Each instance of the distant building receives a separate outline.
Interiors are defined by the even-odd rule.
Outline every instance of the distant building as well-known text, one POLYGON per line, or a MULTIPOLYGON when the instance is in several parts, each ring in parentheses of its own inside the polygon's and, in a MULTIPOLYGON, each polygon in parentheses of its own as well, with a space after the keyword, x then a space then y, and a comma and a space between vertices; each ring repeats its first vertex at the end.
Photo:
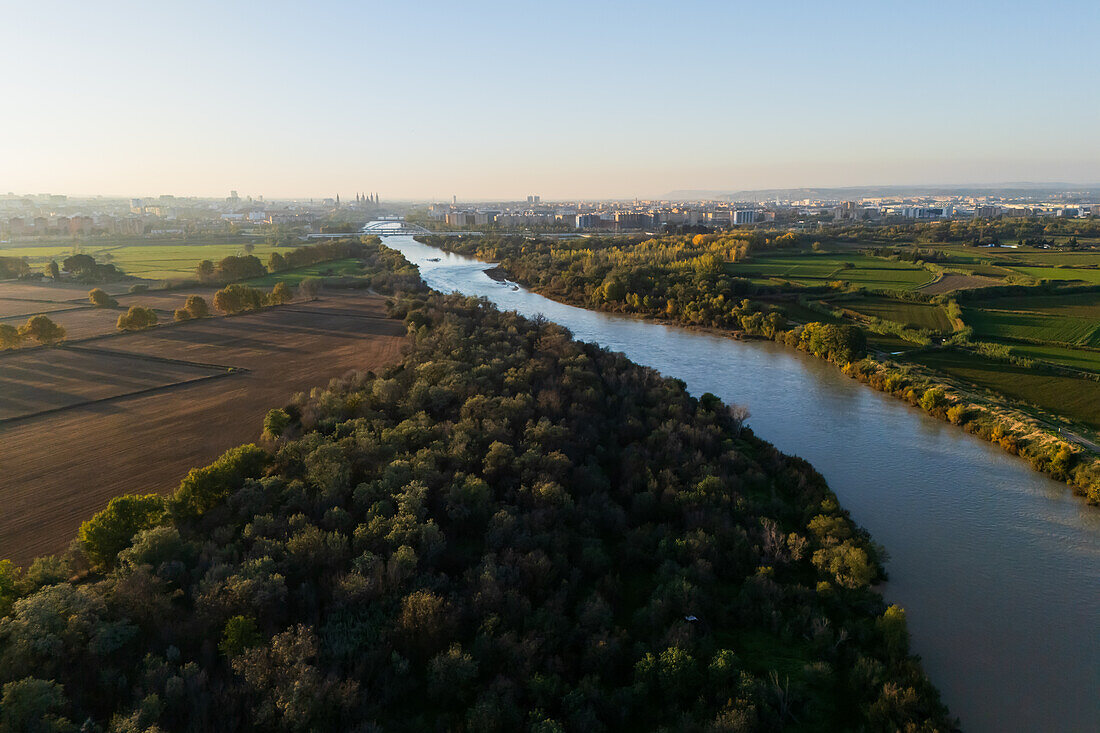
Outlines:
POLYGON ((730 212, 730 223, 733 225, 740 225, 753 224, 758 221, 758 211, 751 209, 744 210, 734 210, 730 212))

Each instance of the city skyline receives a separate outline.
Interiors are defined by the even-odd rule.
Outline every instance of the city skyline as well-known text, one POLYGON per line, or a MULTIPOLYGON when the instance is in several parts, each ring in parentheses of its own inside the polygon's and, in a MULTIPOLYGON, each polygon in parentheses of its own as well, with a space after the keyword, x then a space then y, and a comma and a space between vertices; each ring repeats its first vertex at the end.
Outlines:
POLYGON ((390 200, 507 200, 534 190, 547 199, 662 197, 673 191, 887 185, 955 185, 1025 181, 1093 185, 1100 181, 1100 100, 1092 93, 1090 45, 1100 10, 1082 2, 1048 2, 1040 13, 1023 3, 926 4, 920 11, 857 1, 823 9, 805 3, 783 8, 698 2, 670 6, 658 3, 554 3, 534 16, 525 8, 487 2, 456 7, 428 2, 412 8, 337 2, 318 8, 275 2, 265 12, 200 2, 165 8, 118 2, 92 7, 74 3, 21 3, 2 12, 21 33, 0 47, 0 62, 17 71, 0 81, 8 109, 0 119, 0 191, 119 195, 218 196, 231 189, 273 198, 306 198, 330 191, 358 191, 367 180, 390 200), (1066 90, 1056 108, 1027 101, 1052 87, 1066 90))

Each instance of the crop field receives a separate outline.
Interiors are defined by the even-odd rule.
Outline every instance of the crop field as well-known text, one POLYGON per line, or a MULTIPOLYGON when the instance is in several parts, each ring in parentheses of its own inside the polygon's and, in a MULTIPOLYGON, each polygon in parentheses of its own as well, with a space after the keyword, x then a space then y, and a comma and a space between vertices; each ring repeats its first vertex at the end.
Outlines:
MULTIPOLYGON (((16 381, 0 367, 0 394, 32 389, 41 400, 56 402, 86 396, 93 387, 82 382, 122 378, 103 367, 109 358, 141 363, 164 379, 167 365, 150 361, 148 357, 233 366, 246 370, 217 378, 190 382, 0 424, 0 506, 0 556, 22 563, 35 556, 64 549, 82 523, 115 495, 128 492, 171 492, 190 468, 208 464, 228 448, 258 439, 264 414, 271 408, 286 404, 293 394, 320 385, 351 370, 376 370, 398 361, 405 338, 403 323, 385 317, 384 297, 337 293, 310 303, 290 305, 246 315, 208 319, 95 341, 95 351, 81 347, 17 352, 2 359, 20 359, 39 353, 69 359, 55 371, 43 370, 36 379, 31 367, 24 368, 16 381)), ((137 378, 126 370, 124 379, 137 378)))
POLYGON ((138 305, 151 308, 170 315, 176 309, 182 307, 190 295, 198 295, 204 298, 213 313, 213 298, 218 288, 210 286, 191 287, 174 290, 156 290, 143 293, 139 293, 116 296, 120 308, 127 308, 134 305, 138 305))
POLYGON ((1097 319, 1058 315, 1040 312, 1002 311, 963 308, 963 321, 973 328, 976 336, 987 339, 1022 339, 1085 346, 1100 346, 1100 323, 1097 319))
POLYGON ((966 275, 955 273, 949 273, 943 275, 940 279, 918 288, 922 293, 937 294, 951 292, 957 290, 979 288, 1002 284, 1001 279, 982 275, 966 275))
POLYGON ((94 350, 71 348, 42 348, 7 352, 0 356, 0 385, 0 421, 26 417, 38 413, 93 401, 146 391, 158 387, 186 382, 225 373, 225 371, 197 365, 177 364, 94 350))
POLYGON ((263 277, 247 281, 246 284, 255 287, 270 288, 279 282, 284 282, 291 286, 297 286, 303 279, 348 276, 355 276, 362 273, 362 267, 358 259, 351 258, 347 259, 324 262, 288 271, 273 273, 263 277))
MULTIPOLYGON (((0 298, 49 302, 78 302, 82 304, 88 304, 88 291, 96 286, 85 284, 68 282, 54 283, 48 280, 44 282, 14 281, 0 281, 0 298)), ((119 294, 127 292, 130 283, 104 283, 97 286, 111 294, 119 294)))
POLYGON ((1008 397, 1028 402, 1050 411, 1066 416, 1095 428, 1100 428, 1100 383, 1089 379, 1040 373, 1032 369, 988 359, 976 354, 952 351, 930 351, 906 356, 906 360, 932 368, 982 388, 992 390, 1008 397))
MULTIPOLYGON (((1015 266, 1010 269, 1037 279, 1046 280, 1079 281, 1091 284, 1100 284, 1100 269, 1057 267, 1045 267, 1015 266)), ((1096 255, 1094 255, 1093 263, 1096 261, 1096 255)))
POLYGON ((1100 373, 1100 351, 1083 349, 1077 349, 1044 344, 1032 344, 1013 342, 1009 344, 1013 353, 1028 358, 1046 361, 1078 369, 1100 373))
MULTIPOLYGON (((100 309, 94 308, 90 306, 76 309, 64 310, 46 313, 50 319, 65 328, 67 340, 79 339, 108 334, 117 332, 117 320, 121 311, 113 309, 100 309)), ((14 317, 8 317, 0 319, 0 323, 5 323, 17 327, 27 320, 27 315, 14 317)))
MULTIPOLYGON (((133 244, 89 243, 78 245, 51 245, 9 248, 0 248, 0 256, 25 257, 32 268, 40 270, 47 265, 51 259, 60 262, 77 251, 93 256, 98 262, 114 264, 129 275, 153 280, 170 279, 185 279, 194 277, 197 265, 201 260, 208 259, 215 262, 225 257, 245 254, 244 245, 239 243, 226 243, 222 244, 200 243, 190 244, 177 242, 162 244, 133 244)), ((256 243, 252 254, 264 260, 275 247, 264 243, 256 243)))
POLYGON ((837 302, 837 305, 869 316, 939 332, 950 332, 952 328, 949 318, 942 307, 932 304, 900 301, 887 298, 865 298, 857 300, 837 302))
POLYGON ((1053 315, 1089 318, 1100 321, 1100 292, 1087 292, 1056 295, 1044 295, 1001 297, 975 301, 970 301, 969 305, 978 308, 999 310, 1032 311, 1053 315))
POLYGON ((843 254, 822 254, 785 255, 761 257, 749 262, 728 265, 729 272, 742 277, 782 279, 809 285, 821 285, 831 281, 842 280, 871 289, 898 290, 912 290, 932 280, 932 273, 914 264, 872 257, 857 253, 843 254))
POLYGON ((54 302, 19 299, 11 299, 0 297, 0 320, 12 317, 44 313, 51 313, 56 311, 84 307, 76 303, 68 302, 54 302))

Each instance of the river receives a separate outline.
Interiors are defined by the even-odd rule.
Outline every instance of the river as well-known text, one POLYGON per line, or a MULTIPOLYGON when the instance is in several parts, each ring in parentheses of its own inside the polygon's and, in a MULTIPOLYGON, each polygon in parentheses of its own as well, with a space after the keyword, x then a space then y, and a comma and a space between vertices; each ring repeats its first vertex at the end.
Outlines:
POLYGON ((401 235, 384 241, 419 266, 425 282, 439 291, 485 296, 500 307, 531 316, 539 313, 569 328, 580 340, 595 342, 686 383, 693 395, 709 392, 750 409, 752 430, 785 452, 806 458, 823 474, 843 504, 888 552, 889 582, 881 588, 888 601, 906 607, 915 652, 965 731, 1100 731, 1100 509, 1087 506, 1066 487, 1032 470, 1025 462, 911 406, 854 381, 826 362, 769 342, 732 340, 721 336, 568 306, 486 276, 484 262, 443 252, 401 235))

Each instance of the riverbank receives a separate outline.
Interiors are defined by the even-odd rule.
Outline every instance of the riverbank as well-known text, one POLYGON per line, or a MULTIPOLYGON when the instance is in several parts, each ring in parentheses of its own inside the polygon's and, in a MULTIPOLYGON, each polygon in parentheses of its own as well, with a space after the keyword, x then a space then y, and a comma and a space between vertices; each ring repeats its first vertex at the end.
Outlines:
POLYGON ((436 290, 478 296, 532 318, 540 316, 568 327, 578 339, 591 342, 684 381, 693 395, 715 394, 727 403, 750 407, 749 427, 785 453, 802 457, 820 471, 853 517, 888 551, 890 580, 882 589, 888 602, 907 608, 914 649, 949 706, 971 733, 1043 730, 1095 730, 1100 723, 1100 701, 1092 693, 1100 683, 1100 639, 1093 632, 1100 622, 1100 599, 1091 590, 1100 553, 1100 515, 1054 481, 993 446, 878 391, 868 389, 829 364, 800 351, 760 339, 735 340, 722 335, 564 304, 486 276, 487 260, 447 253, 404 236, 386 241, 420 267, 421 276, 436 290), (1051 598, 1060 599, 1058 613, 1051 614, 1051 598))
POLYGON ((735 338, 742 338, 746 335, 769 339, 831 362, 844 373, 866 385, 899 398, 935 417, 961 427, 968 432, 989 441, 1011 454, 1025 459, 1033 469, 1067 485, 1090 505, 1100 507, 1100 458, 1083 445, 1064 439, 1049 426, 1021 410, 997 404, 956 383, 949 382, 933 372, 866 356, 856 361, 844 361, 814 352, 800 336, 798 328, 774 331, 771 335, 706 327, 671 319, 609 309, 600 305, 593 306, 576 298, 563 297, 563 293, 550 293, 539 285, 516 278, 501 264, 487 266, 486 275, 498 282, 514 282, 543 296, 577 307, 588 308, 735 338))

